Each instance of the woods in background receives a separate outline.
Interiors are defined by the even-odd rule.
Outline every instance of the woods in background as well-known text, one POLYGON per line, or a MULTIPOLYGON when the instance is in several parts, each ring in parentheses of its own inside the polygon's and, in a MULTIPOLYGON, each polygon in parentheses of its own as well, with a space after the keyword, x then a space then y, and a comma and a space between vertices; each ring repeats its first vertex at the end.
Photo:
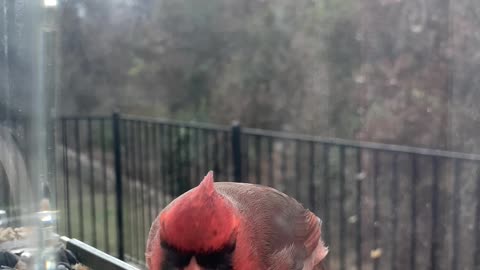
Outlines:
POLYGON ((115 108, 128 113, 229 124, 232 119, 240 120, 244 126, 300 132, 327 136, 464 151, 477 151, 479 143, 476 138, 480 127, 474 120, 478 119, 479 109, 474 106, 480 98, 475 73, 479 64, 477 48, 480 43, 478 32, 480 4, 472 0, 451 1, 417 0, 334 1, 322 0, 313 1, 207 0, 184 0, 102 1, 82 0, 65 2, 61 11, 62 60, 61 101, 63 113, 110 112, 115 108))

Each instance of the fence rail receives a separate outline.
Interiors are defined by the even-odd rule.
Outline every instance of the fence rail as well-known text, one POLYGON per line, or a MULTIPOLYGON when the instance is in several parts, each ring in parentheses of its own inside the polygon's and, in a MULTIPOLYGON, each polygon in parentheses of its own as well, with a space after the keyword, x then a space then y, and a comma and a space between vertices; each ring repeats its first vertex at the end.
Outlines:
POLYGON ((145 244, 150 224, 161 209, 177 196, 196 185, 208 170, 214 169, 216 181, 244 181, 272 186, 296 198, 322 218, 324 237, 331 250, 327 264, 332 269, 479 269, 480 265, 480 156, 476 155, 410 147, 361 142, 244 128, 237 123, 230 127, 115 114, 111 116, 61 117, 58 122, 59 154, 58 163, 63 170, 57 181, 57 201, 63 215, 59 223, 59 229, 69 236, 77 238, 120 258, 140 264, 144 263, 145 244))

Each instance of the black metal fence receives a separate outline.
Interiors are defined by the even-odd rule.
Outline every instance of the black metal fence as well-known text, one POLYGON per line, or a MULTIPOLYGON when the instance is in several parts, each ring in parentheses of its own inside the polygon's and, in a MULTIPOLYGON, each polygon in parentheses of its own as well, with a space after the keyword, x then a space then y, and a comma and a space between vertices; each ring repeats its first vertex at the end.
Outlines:
POLYGON ((59 119, 58 132, 59 143, 58 150, 57 207, 62 211, 58 229, 70 237, 75 237, 122 259, 143 265, 146 239, 151 223, 161 209, 177 196, 197 184, 210 168, 214 170, 216 181, 244 181, 272 186, 296 198, 323 219, 323 235, 330 248, 327 264, 330 269, 480 269, 480 156, 409 147, 358 142, 244 128, 235 123, 232 127, 136 117, 115 114, 108 117, 64 117, 59 119))

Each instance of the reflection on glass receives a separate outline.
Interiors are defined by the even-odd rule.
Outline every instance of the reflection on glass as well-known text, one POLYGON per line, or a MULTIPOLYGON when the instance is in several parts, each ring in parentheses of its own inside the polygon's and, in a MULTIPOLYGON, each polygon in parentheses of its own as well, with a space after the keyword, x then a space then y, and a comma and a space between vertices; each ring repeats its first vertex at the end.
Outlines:
POLYGON ((0 147, 0 252, 0 266, 10 269, 56 269, 55 254, 54 250, 59 244, 56 235, 57 214, 50 191, 46 192, 44 186, 51 186, 54 179, 54 158, 50 142, 54 136, 52 120, 55 112, 52 100, 55 94, 56 50, 56 0, 38 0, 32 1, 14 0, 0 2, 0 147))

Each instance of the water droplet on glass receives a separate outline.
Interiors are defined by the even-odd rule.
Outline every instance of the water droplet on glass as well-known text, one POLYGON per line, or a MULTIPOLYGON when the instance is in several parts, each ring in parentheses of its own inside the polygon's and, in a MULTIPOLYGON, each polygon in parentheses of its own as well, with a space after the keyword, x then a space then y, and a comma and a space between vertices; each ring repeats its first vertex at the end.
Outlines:
POLYGON ((379 259, 382 255, 382 250, 381 248, 377 248, 372 250, 371 249, 370 256, 373 259, 379 259))
POLYGON ((361 75, 357 75, 356 77, 355 75, 354 81, 359 84, 361 84, 365 83, 366 79, 365 76, 361 75))
POLYGON ((352 215, 354 216, 350 216, 348 219, 348 222, 352 224, 356 223, 358 220, 358 219, 356 215, 352 215))
POLYGON ((356 180, 360 181, 365 179, 366 177, 366 173, 363 171, 359 173, 356 175, 356 180))
POLYGON ((423 26, 419 24, 414 24, 416 25, 412 25, 411 24, 410 29, 413 33, 419 33, 423 31, 423 26))
POLYGON ((395 77, 391 77, 393 78, 390 78, 389 83, 390 86, 393 86, 397 85, 398 81, 395 77))

